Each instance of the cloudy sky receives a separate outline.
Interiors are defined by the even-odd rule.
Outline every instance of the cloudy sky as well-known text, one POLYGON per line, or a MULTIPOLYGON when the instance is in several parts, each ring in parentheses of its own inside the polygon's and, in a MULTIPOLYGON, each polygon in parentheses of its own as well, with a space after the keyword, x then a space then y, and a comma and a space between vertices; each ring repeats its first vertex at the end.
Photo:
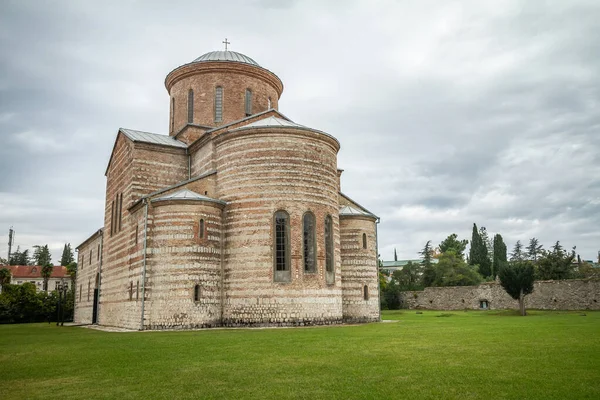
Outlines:
POLYGON ((600 248, 600 5, 599 1, 286 1, 282 0, 236 1, 38 1, 1 1, 0 15, 0 257, 6 257, 9 227, 16 229, 16 244, 28 249, 36 244, 49 244, 57 261, 65 241, 77 245, 102 225, 105 184, 104 172, 118 127, 167 133, 169 100, 163 81, 169 71, 207 52, 221 49, 225 36, 231 41, 230 49, 246 54, 281 77, 285 87, 279 109, 294 121, 334 134, 342 144, 337 165, 344 170, 341 190, 382 218, 379 226, 380 254, 390 260, 396 247, 399 258, 415 258, 427 239, 437 244, 451 232, 469 240, 473 222, 493 233, 502 234, 510 249, 516 241, 537 237, 547 248, 558 239, 567 249, 575 245, 584 259, 595 258, 600 248))

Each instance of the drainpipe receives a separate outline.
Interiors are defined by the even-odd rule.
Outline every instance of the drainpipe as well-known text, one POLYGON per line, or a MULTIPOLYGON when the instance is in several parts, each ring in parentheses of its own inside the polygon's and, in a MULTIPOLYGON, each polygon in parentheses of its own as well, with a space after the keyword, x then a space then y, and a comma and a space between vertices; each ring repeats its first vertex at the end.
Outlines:
POLYGON ((220 242, 221 240, 220 247, 221 253, 220 262, 221 266, 220 295, 221 300, 220 301, 220 325, 223 326, 224 306, 224 253, 225 249, 224 236, 225 214, 225 208, 221 212, 221 225, 220 242))
POLYGON ((381 298, 380 277, 380 267, 379 262, 378 241, 378 225, 381 219, 377 218, 376 223, 376 242, 377 274, 377 279, 378 295, 378 299, 379 305, 378 303, 379 322, 381 322, 381 298))
POLYGON ((188 154, 188 180, 191 179, 191 154, 190 154, 188 149, 186 149, 186 151, 188 154))
POLYGON ((145 208, 144 215, 144 233, 143 256, 143 260, 142 283, 142 297, 141 312, 140 331, 144 330, 144 323, 145 301, 145 293, 146 271, 146 263, 147 241, 147 234, 148 212, 148 199, 144 199, 145 208))

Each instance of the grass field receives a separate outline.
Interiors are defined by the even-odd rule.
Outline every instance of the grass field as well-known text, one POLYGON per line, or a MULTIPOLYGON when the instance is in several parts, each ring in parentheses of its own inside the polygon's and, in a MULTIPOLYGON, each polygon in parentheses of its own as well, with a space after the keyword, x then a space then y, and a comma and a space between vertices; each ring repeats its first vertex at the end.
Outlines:
POLYGON ((399 322, 348 326, 286 329, 233 329, 178 332, 111 333, 76 327, 60 327, 44 324, 0 326, 0 399, 144 398, 151 399, 269 398, 404 399, 600 399, 600 312, 532 312, 526 317, 520 317, 511 312, 438 312, 390 311, 383 314, 384 319, 393 319, 399 322))

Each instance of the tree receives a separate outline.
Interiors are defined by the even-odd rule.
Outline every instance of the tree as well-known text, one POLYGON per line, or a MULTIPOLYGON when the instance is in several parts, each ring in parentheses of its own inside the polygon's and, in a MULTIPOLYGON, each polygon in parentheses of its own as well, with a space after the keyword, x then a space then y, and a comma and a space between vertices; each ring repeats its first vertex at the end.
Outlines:
POLYGON ((492 275, 494 280, 498 274, 499 270, 504 267, 507 263, 507 248, 500 234, 495 234, 493 241, 493 250, 492 271, 492 275))
POLYGON ((33 247, 35 248, 33 258, 35 265, 44 266, 48 265, 52 265, 51 256, 48 246, 48 245, 39 246, 41 245, 37 245, 33 247))
POLYGON ((22 252, 20 251, 20 247, 18 246, 16 251, 12 253, 9 261, 9 265, 30 265, 31 263, 29 252, 27 249, 22 252))
MULTIPOLYGON (((75 284, 77 272, 77 268, 78 266, 76 262, 71 262, 67 267, 67 271, 71 279, 71 289, 74 293, 75 289, 75 284)), ((380 280, 381 278, 381 268, 380 270, 380 280)))
POLYGON ((515 244, 515 245, 511 254, 510 261, 512 262, 516 262, 523 261, 524 259, 523 248, 521 243, 519 239, 515 244))
POLYGON ((574 272, 572 263, 575 258, 574 250, 570 253, 563 249, 558 240, 550 251, 544 253, 538 260, 537 266, 538 278, 542 280, 553 280, 568 279, 573 277, 574 272))
POLYGON ((493 243, 492 239, 489 238, 486 227, 481 226, 479 230, 480 237, 481 237, 483 242, 485 245, 488 252, 488 258, 490 261, 490 266, 493 259, 493 243))
POLYGON ((512 298, 519 301, 520 315, 525 316, 526 314, 524 300, 525 296, 533 292, 534 273, 534 269, 532 264, 526 261, 516 261, 505 266, 499 270, 499 274, 501 285, 512 298))
POLYGON ((10 265, 7 259, 5 259, 1 257, 0 258, 0 265, 10 265))
POLYGON ((394 261, 398 261, 397 255, 396 248, 394 248, 394 261))
POLYGON ((433 258, 433 250, 431 246, 431 241, 429 240, 425 245, 423 249, 418 253, 422 256, 422 260, 421 264, 423 268, 422 282, 425 287, 431 286, 435 280, 435 271, 432 260, 433 258))
POLYGON ((464 258, 464 252, 469 241, 465 239, 461 240, 457 240, 457 234, 454 233, 450 235, 440 243, 439 248, 440 252, 443 253, 448 251, 453 250, 459 257, 464 258))
POLYGON ((491 265, 491 261, 488 255, 488 251, 486 245, 481 236, 479 232, 475 223, 474 222, 473 227, 471 245, 469 259, 469 264, 474 266, 477 265, 480 273, 483 277, 488 277, 492 275, 491 265))
POLYGON ((67 266, 71 263, 75 261, 74 257, 70 243, 68 243, 64 245, 64 247, 60 264, 62 266, 67 266))
POLYGON ((481 275, 476 271, 475 267, 468 265, 462 257, 461 257, 452 250, 449 250, 444 253, 440 254, 438 258, 438 262, 435 266, 435 278, 432 286, 469 286, 479 284, 482 280, 481 275))
POLYGON ((10 284, 11 278, 11 271, 7 268, 1 268, 0 271, 0 286, 4 291, 5 286, 9 284, 10 284))
POLYGON ((392 278, 402 291, 406 291, 419 290, 423 289, 421 282, 422 267, 409 261, 401 270, 397 270, 392 274, 392 278))
POLYGON ((537 262, 539 256, 543 253, 542 248, 543 250, 543 245, 539 244, 539 243, 538 239, 534 237, 530 239, 529 244, 526 248, 527 255, 528 259, 534 262, 534 263, 537 262))

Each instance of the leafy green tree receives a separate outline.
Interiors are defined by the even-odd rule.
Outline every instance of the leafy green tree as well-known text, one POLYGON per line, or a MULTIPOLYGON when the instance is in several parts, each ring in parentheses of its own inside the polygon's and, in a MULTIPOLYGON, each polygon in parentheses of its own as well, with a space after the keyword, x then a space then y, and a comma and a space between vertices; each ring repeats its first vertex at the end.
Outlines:
POLYGON ((401 289, 398 284, 397 285, 393 279, 388 285, 384 295, 386 304, 388 308, 392 310, 399 309, 402 302, 402 293, 401 289))
POLYGON ((507 264, 507 248, 500 234, 495 234, 493 241, 493 250, 492 275, 494 280, 498 274, 499 270, 507 264))
POLYGON ((474 266, 477 265, 480 273, 483 277, 488 277, 492 275, 491 265, 491 261, 488 256, 488 251, 486 245, 481 236, 477 228, 476 224, 473 224, 473 227, 471 244, 469 260, 469 264, 474 266))
POLYGON ((511 254, 510 261, 513 262, 517 262, 524 261, 525 257, 523 251, 523 247, 519 239, 515 244, 515 245, 511 254))
POLYGON ((476 271, 475 267, 468 265, 463 258, 458 255, 452 250, 449 250, 444 253, 441 253, 438 258, 438 262, 435 266, 435 279, 432 286, 469 286, 479 284, 482 280, 481 275, 476 271))
POLYGON ((62 253, 60 265, 63 266, 67 266, 71 263, 75 261, 72 249, 70 243, 68 243, 64 245, 63 253, 62 253))
POLYGON ((0 286, 3 290, 6 285, 10 284, 11 278, 11 271, 7 268, 1 268, 0 271, 0 286))
POLYGON ((405 291, 419 290, 423 289, 421 279, 422 271, 422 267, 409 261, 402 269, 394 271, 392 278, 400 288, 400 290, 405 291))
POLYGON ((529 244, 526 248, 527 255, 528 259, 534 262, 534 263, 538 261, 539 256, 543 254, 543 245, 540 244, 537 238, 536 239, 535 237, 530 239, 529 244))
POLYGON ((569 279, 574 276, 573 260, 575 259, 575 254, 573 250, 570 254, 563 248, 559 241, 557 241, 550 251, 545 252, 538 260, 537 267, 538 278, 542 280, 552 280, 569 279))
POLYGON ((524 300, 525 296, 533 292, 534 274, 534 269, 532 263, 525 261, 517 261, 510 263, 499 270, 499 277, 502 286, 509 295, 514 299, 519 301, 519 308, 522 316, 526 315, 524 300))
POLYGON ((20 251, 20 247, 18 246, 16 251, 12 253, 9 261, 9 265, 30 265, 31 263, 30 257, 29 254, 29 250, 20 251))
POLYGON ((454 251, 459 257, 464 258, 464 252, 469 241, 465 239, 461 240, 457 240, 457 234, 453 233, 450 235, 440 243, 439 248, 440 252, 442 253, 446 252, 450 250, 454 251))
POLYGON ((3 265, 10 265, 7 259, 5 259, 1 257, 0 258, 0 266, 3 265))
POLYGON ((432 286, 435 279, 435 270, 433 266, 433 250, 431 246, 431 241, 429 240, 425 245, 423 249, 419 253, 422 258, 421 264, 423 267, 422 284, 426 287, 432 286))

